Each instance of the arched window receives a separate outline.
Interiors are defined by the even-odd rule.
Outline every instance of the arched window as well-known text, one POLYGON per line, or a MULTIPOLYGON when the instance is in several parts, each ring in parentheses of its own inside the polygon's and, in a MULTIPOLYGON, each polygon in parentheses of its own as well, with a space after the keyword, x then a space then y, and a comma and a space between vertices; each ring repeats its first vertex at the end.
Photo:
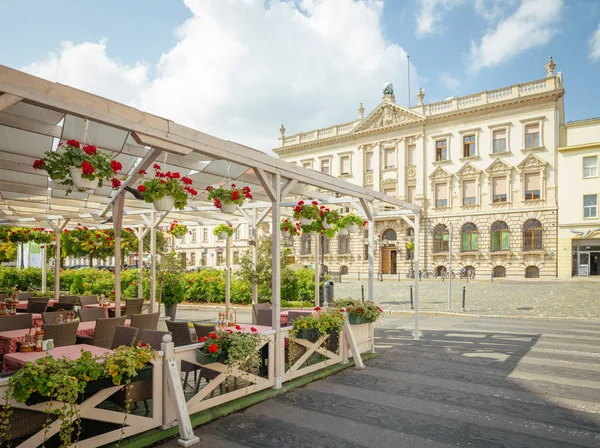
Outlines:
POLYGON ((475 277, 475 267, 468 265, 466 266, 464 266, 461 277, 466 278, 474 279, 475 277))
POLYGON ((448 247, 449 241, 449 235, 447 226, 443 224, 439 224, 434 227, 433 232, 434 239, 433 246, 433 252, 443 252, 448 251, 449 245, 448 247))
POLYGON ((397 240, 397 236, 395 231, 392 229, 388 229, 384 231, 382 235, 382 239, 385 239, 389 241, 395 241, 397 240))
POLYGON ((541 250, 543 249, 542 240, 543 232, 543 228, 541 222, 535 219, 530 219, 525 222, 523 226, 523 251, 530 251, 541 250))
POLYGON ((528 266, 525 271, 525 277, 528 278, 539 278, 539 268, 536 266, 528 266))
POLYGON ((467 223, 462 226, 461 233, 461 250, 464 252, 470 251, 474 251, 478 250, 478 231, 476 226, 472 223, 467 223))
POLYGON ((506 268, 503 266, 495 266, 493 269, 493 277, 497 278, 501 278, 506 277, 506 268))
POLYGON ((491 251, 505 251, 509 250, 509 229, 507 224, 503 221, 497 221, 492 224, 491 229, 491 251))
POLYGON ((307 255, 311 254, 312 250, 311 249, 311 245, 312 239, 309 234, 305 233, 304 232, 301 236, 301 255, 307 255))
POLYGON ((446 275, 446 267, 442 265, 436 267, 436 276, 438 277, 442 277, 446 275))
POLYGON ((341 268, 341 275, 348 275, 349 269, 348 271, 348 267, 345 265, 344 264, 341 268))

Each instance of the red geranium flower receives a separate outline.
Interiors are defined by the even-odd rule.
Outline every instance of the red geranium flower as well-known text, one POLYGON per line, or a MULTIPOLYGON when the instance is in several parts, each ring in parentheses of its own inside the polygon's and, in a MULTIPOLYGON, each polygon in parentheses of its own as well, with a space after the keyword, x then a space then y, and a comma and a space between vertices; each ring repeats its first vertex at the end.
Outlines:
POLYGON ((111 180, 112 186, 113 188, 117 188, 121 186, 121 181, 118 179, 113 177, 111 180))
POLYGON ((93 174, 94 170, 94 168, 89 162, 85 161, 83 161, 82 166, 81 166, 83 174, 93 174))
POLYGON ((144 342, 140 342, 140 346, 143 347, 147 347, 148 345, 148 344, 144 342))
POLYGON ((159 170, 162 168, 157 164, 155 163, 153 166, 153 167, 155 170, 159 170))
POLYGON ((121 163, 120 162, 116 160, 112 160, 111 163, 111 169, 112 169, 115 174, 123 168, 121 163))
POLYGON ((213 187, 209 185, 209 186, 206 187, 205 191, 210 191, 214 188, 213 187))
POLYGON ((166 184, 166 181, 162 179, 160 181, 161 184, 166 184))
POLYGON ((296 213, 301 213, 302 209, 301 206, 296 206, 294 210, 295 210, 296 213))
POLYGON ((97 149, 95 146, 91 145, 85 145, 83 149, 84 152, 89 155, 94 155, 97 153, 97 149))
POLYGON ((236 325, 235 328, 236 330, 240 330, 243 328, 239 325, 236 325))
POLYGON ((251 327, 251 329, 250 329, 252 333, 256 333, 258 331, 255 327, 251 327))
POLYGON ((298 202, 298 206, 300 206, 304 205, 304 200, 303 202, 302 200, 298 202))
POLYGON ((363 222, 363 226, 366 226, 367 224, 367 220, 364 220, 363 222))
POLYGON ((182 182, 187 185, 190 185, 194 182, 188 177, 185 176, 181 178, 182 182))
POLYGON ((212 332, 207 335, 208 337, 208 338, 212 339, 216 339, 217 338, 216 333, 212 332))
POLYGON ((140 170, 139 169, 138 174, 142 175, 146 175, 148 173, 144 170, 140 170))
POLYGON ((66 143, 67 145, 72 146, 78 148, 80 148, 80 144, 77 140, 71 139, 73 140, 68 140, 66 143))
POLYGON ((362 309, 361 308, 357 308, 356 312, 357 310, 357 313, 362 313, 362 309))
POLYGON ((41 159, 39 159, 34 161, 33 166, 34 169, 42 169, 45 165, 45 161, 41 159))
POLYGON ((208 351, 210 353, 218 353, 218 346, 214 343, 209 346, 208 351))
POLYGON ((233 332, 232 330, 228 329, 225 330, 225 331, 230 334, 234 333, 233 332))
POLYGON ((237 187, 235 186, 237 185, 232 183, 231 186, 233 188, 237 187))
POLYGON ((239 196, 239 192, 237 190, 233 190, 235 191, 232 191, 232 200, 236 200, 240 199, 239 196))
POLYGON ((312 201, 312 205, 316 205, 314 206, 318 205, 318 202, 317 201, 312 201))
POLYGON ((171 174, 171 178, 175 179, 179 179, 181 177, 179 172, 175 172, 171 174))
POLYGON ((321 307, 318 306, 314 308, 314 311, 321 311, 321 307))
POLYGON ((146 190, 146 187, 143 185, 139 185, 137 188, 138 191, 142 193, 146 190))
POLYGON ((199 338, 198 341, 199 342, 201 343, 206 341, 207 339, 207 338, 203 336, 199 338))

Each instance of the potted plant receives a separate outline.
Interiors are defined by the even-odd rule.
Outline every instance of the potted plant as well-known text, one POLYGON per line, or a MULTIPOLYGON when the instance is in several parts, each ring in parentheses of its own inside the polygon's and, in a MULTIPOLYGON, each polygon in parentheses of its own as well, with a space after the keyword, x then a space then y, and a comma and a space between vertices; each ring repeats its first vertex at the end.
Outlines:
POLYGON ((82 146, 78 140, 69 140, 59 144, 56 151, 47 151, 44 158, 34 161, 33 168, 45 170, 51 179, 57 183, 69 187, 66 191, 66 195, 72 192, 72 186, 81 192, 92 193, 98 186, 102 187, 106 180, 111 179, 113 189, 121 186, 120 180, 113 176, 122 169, 122 164, 105 153, 99 152, 95 146, 89 145, 82 146))
POLYGON ((331 230, 335 229, 336 225, 340 220, 340 216, 337 210, 331 210, 322 205, 320 208, 320 212, 323 229, 327 230, 331 230))
POLYGON ((311 204, 305 204, 304 201, 299 201, 297 205, 294 209, 294 219, 300 221, 301 225, 306 226, 310 225, 316 220, 320 219, 320 212, 318 206, 318 202, 313 200, 311 204))
POLYGON ((349 323, 355 325, 366 323, 372 323, 377 321, 383 314, 383 310, 372 302, 368 301, 363 302, 359 300, 347 299, 343 299, 335 301, 334 306, 340 310, 340 312, 347 312, 348 314, 349 323))
POLYGON ((182 239, 188 232, 188 229, 186 225, 178 223, 175 219, 171 224, 169 228, 168 233, 178 239, 182 239))
POLYGON ((319 337, 330 334, 336 330, 339 334, 343 329, 344 317, 338 309, 332 309, 326 312, 319 307, 314 307, 315 313, 297 318, 294 323, 289 335, 298 339, 305 339, 313 342, 317 341, 319 337))
MULTIPOLYGON (((199 193, 191 186, 193 182, 189 177, 181 176, 179 172, 162 172, 160 165, 154 163, 155 176, 153 179, 145 181, 137 187, 138 191, 143 194, 144 201, 148 203, 153 203, 156 209, 162 211, 169 211, 174 207, 182 211, 187 204, 189 195, 195 196, 199 193)), ((138 174, 146 175, 146 171, 140 170, 138 174)))
POLYGON ((232 236, 234 232, 233 228, 231 224, 218 224, 213 230, 213 234, 219 238, 217 239, 223 240, 227 239, 227 238, 232 236))
POLYGON ((186 266, 187 262, 185 258, 181 258, 176 252, 170 252, 161 255, 157 267, 157 276, 160 294, 159 299, 159 308, 161 302, 165 307, 165 315, 170 317, 173 322, 176 317, 177 304, 183 302, 185 292, 181 284, 181 277, 186 271, 186 266))
POLYGON ((341 227, 345 227, 349 234, 357 233, 359 229, 359 226, 366 226, 367 222, 358 216, 350 212, 341 218, 338 224, 341 227))
POLYGON ((322 231, 323 233, 323 228, 320 220, 315 220, 310 223, 311 224, 305 225, 301 225, 300 227, 302 231, 303 234, 307 234, 311 236, 317 237, 322 231))
POLYGON ((249 370, 260 362, 259 348, 261 345, 262 337, 253 326, 249 332, 244 332, 240 326, 236 324, 235 331, 231 329, 220 330, 216 332, 209 333, 207 337, 202 337, 197 340, 203 344, 197 350, 197 361, 204 365, 218 362, 226 364, 229 368, 247 366, 249 370))
POLYGON ((245 186, 241 188, 237 188, 235 184, 231 183, 231 188, 225 188, 222 186, 217 187, 207 186, 206 190, 208 193, 208 199, 213 201, 213 205, 224 213, 234 213, 238 206, 243 205, 244 201, 253 199, 249 187, 245 186))
POLYGON ((299 223, 295 223, 291 222, 286 218, 281 222, 280 227, 281 233, 284 238, 287 238, 291 236, 297 236, 299 233, 299 223))

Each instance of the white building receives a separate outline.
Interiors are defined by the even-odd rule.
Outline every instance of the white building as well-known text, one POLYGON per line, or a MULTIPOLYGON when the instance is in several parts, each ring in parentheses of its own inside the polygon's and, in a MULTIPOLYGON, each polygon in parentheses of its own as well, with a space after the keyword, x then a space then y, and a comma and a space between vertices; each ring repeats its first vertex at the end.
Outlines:
MULTIPOLYGON (((358 120, 288 136, 282 125, 279 147, 274 149, 280 158, 420 205, 423 210, 421 225, 421 267, 429 271, 439 271, 448 266, 450 248, 453 270, 473 269, 479 277, 555 277, 557 273, 557 226, 558 222, 557 163, 560 130, 564 123, 562 74, 554 74, 555 65, 551 58, 546 66, 546 77, 533 81, 425 105, 423 90, 417 94, 418 104, 410 108, 397 104, 391 88, 387 86, 381 103, 366 117, 361 104, 358 120)), ((412 256, 405 243, 410 240, 409 226, 390 209, 388 216, 375 224, 380 243, 375 259, 384 274, 402 274, 408 271, 412 256)), ((348 239, 338 237, 328 243, 326 263, 331 270, 362 272, 367 271, 366 238, 362 235, 348 239)), ((312 246, 307 236, 298 245, 299 263, 310 263, 312 246)))

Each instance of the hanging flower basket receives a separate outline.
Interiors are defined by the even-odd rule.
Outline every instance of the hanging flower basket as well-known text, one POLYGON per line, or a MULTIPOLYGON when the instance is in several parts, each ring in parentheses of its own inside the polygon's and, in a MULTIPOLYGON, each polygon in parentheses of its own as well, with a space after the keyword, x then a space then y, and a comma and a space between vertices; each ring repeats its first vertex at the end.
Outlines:
MULTIPOLYGON (((178 172, 162 172, 160 165, 154 163, 155 176, 153 179, 145 181, 136 188, 143 196, 144 201, 148 203, 153 203, 156 210, 163 211, 169 211, 173 208, 183 210, 187 204, 189 196, 195 196, 199 193, 191 186, 193 182, 189 177, 183 176, 178 172)), ((138 174, 144 175, 147 172, 141 169, 138 174)))
POLYGON ((288 221, 290 220, 286 218, 280 223, 280 227, 281 233, 284 238, 287 238, 299 235, 299 223, 293 224, 295 223, 288 221))
POLYGON ((176 220, 174 220, 171 225, 168 231, 168 233, 178 239, 182 239, 188 232, 188 230, 187 226, 183 224, 179 224, 176 220))
POLYGON ((110 179, 114 188, 121 187, 121 181, 114 176, 122 169, 122 164, 108 155, 98 151, 94 145, 88 145, 82 146, 78 140, 70 140, 58 144, 57 151, 47 151, 44 158, 34 161, 33 168, 44 170, 55 183, 67 186, 66 195, 72 192, 73 188, 81 192, 91 193, 98 187, 102 187, 104 182, 110 179))
POLYGON ((225 188, 222 186, 216 187, 208 186, 205 191, 208 192, 208 200, 213 201, 213 205, 224 213, 232 214, 237 210, 237 206, 242 206, 245 201, 253 199, 250 188, 246 186, 237 189, 236 184, 231 183, 231 188, 225 188))
POLYGON ((320 212, 323 229, 327 230, 334 229, 336 225, 340 220, 340 216, 336 209, 332 211, 324 206, 320 206, 320 212))
POLYGON ((357 233, 359 230, 360 226, 363 226, 367 224, 367 222, 358 216, 354 214, 350 213, 342 217, 337 224, 338 228, 345 228, 350 234, 357 233))
POLYGON ((303 202, 305 201, 299 201, 297 205, 294 209, 294 219, 298 220, 304 226, 308 226, 312 224, 314 220, 318 220, 320 217, 320 211, 318 207, 318 201, 313 201, 310 205, 303 202))
POLYGON ((222 224, 220 224, 213 229, 213 234, 219 238, 219 239, 224 240, 233 235, 234 231, 232 225, 222 224))

